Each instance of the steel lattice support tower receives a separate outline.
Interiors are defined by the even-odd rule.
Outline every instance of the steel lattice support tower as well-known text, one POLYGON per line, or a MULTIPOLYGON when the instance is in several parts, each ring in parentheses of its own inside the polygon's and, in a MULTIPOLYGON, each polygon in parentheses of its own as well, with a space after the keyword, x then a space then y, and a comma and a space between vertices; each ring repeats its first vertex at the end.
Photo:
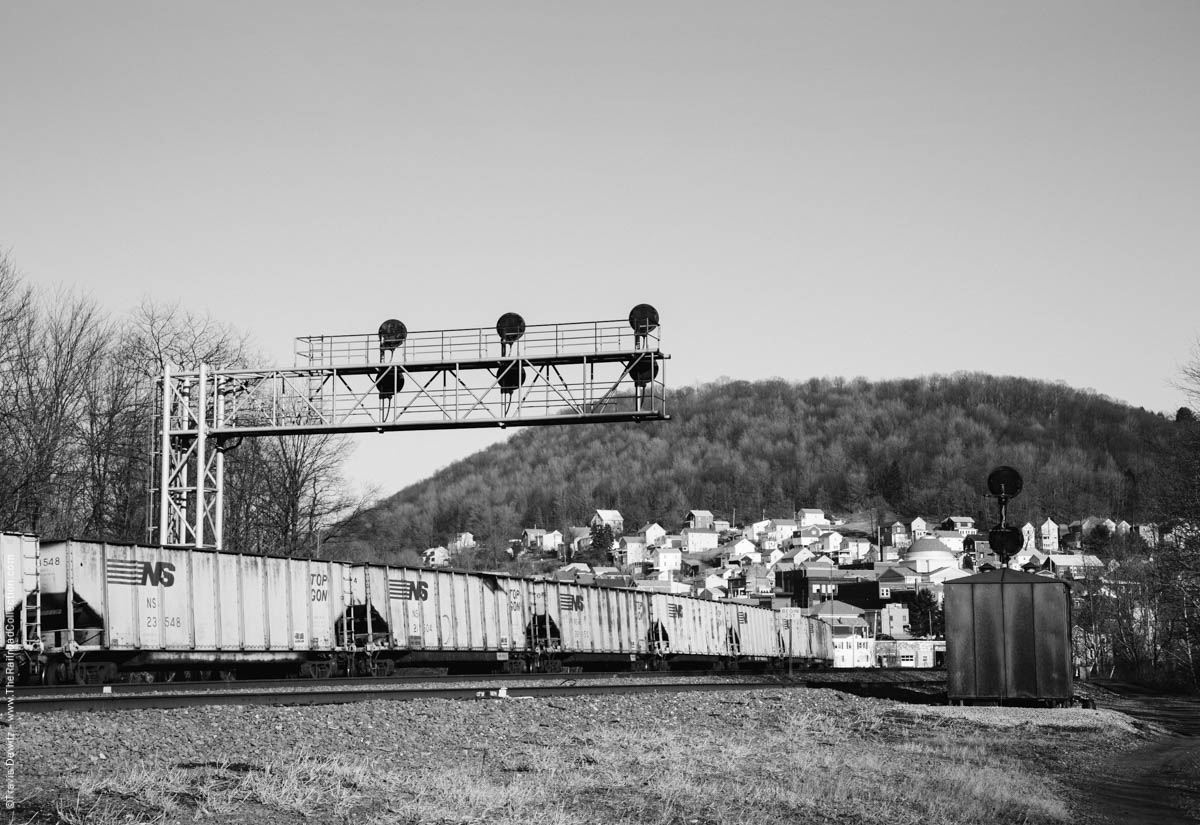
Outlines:
POLYGON ((223 453, 245 437, 257 436, 650 421, 668 419, 660 333, 655 312, 650 327, 625 320, 529 326, 520 320, 520 329, 486 328, 414 332, 393 336, 385 324, 378 334, 297 338, 296 363, 292 368, 257 370, 202 367, 193 371, 166 369, 160 381, 159 436, 156 446, 151 533, 163 545, 221 549, 224 484, 223 453))

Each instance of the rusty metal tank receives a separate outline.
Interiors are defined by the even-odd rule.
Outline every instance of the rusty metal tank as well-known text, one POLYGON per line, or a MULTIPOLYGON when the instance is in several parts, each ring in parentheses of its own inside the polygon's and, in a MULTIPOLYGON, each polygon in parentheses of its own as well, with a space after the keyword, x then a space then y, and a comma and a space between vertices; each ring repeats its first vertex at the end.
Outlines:
POLYGON ((1065 581, 1006 568, 946 582, 944 601, 948 698, 951 703, 1045 704, 1068 705, 1073 697, 1070 587, 1065 581))

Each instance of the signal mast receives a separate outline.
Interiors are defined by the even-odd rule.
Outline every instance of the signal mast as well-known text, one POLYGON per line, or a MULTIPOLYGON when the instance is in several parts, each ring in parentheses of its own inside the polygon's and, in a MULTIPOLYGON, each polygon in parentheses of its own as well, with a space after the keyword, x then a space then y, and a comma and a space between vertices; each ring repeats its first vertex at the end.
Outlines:
POLYGON ((165 369, 161 378, 149 527, 151 540, 166 546, 223 549, 224 453, 246 437, 625 422, 668 420, 660 325, 657 310, 648 304, 638 304, 625 320, 529 325, 514 311, 503 314, 494 327, 409 332, 402 320, 388 319, 373 333, 297 338, 294 367, 265 369, 220 368, 202 364, 195 370, 165 369))

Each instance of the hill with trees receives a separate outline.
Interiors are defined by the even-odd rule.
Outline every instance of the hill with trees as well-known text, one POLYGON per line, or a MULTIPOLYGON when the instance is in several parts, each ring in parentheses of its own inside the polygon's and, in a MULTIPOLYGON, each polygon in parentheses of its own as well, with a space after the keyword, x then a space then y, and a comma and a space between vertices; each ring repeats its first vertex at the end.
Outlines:
POLYGON ((1061 384, 978 373, 873 382, 830 378, 802 382, 725 380, 672 392, 669 422, 531 428, 457 463, 358 514, 340 530, 344 552, 367 545, 381 553, 445 544, 454 533, 470 530, 484 547, 499 551, 525 527, 563 528, 585 524, 594 508, 620 509, 630 531, 651 520, 675 530, 688 509, 705 508, 738 522, 791 515, 797 507, 818 507, 835 512, 867 512, 882 520, 911 514, 940 518, 953 513, 995 519, 985 483, 989 470, 1003 463, 1017 468, 1025 478, 1025 492, 1010 505, 1010 517, 1020 520, 1074 519, 1095 513, 1133 522, 1165 517, 1169 505, 1165 472, 1180 425, 1170 418, 1061 384))

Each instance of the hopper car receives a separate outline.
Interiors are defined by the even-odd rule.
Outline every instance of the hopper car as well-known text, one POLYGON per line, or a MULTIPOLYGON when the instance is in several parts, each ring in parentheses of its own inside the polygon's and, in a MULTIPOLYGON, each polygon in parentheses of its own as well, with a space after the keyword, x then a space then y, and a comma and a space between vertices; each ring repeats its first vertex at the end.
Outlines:
POLYGON ((568 669, 771 668, 788 662, 827 667, 833 658, 830 626, 798 611, 646 591, 479 572, 252 555, 196 549, 69 540, 51 541, 5 535, 6 617, 21 630, 9 641, 10 659, 20 659, 19 673, 26 681, 96 683, 115 681, 132 672, 174 678, 387 675, 407 667, 444 668, 451 672, 554 672, 568 669))

